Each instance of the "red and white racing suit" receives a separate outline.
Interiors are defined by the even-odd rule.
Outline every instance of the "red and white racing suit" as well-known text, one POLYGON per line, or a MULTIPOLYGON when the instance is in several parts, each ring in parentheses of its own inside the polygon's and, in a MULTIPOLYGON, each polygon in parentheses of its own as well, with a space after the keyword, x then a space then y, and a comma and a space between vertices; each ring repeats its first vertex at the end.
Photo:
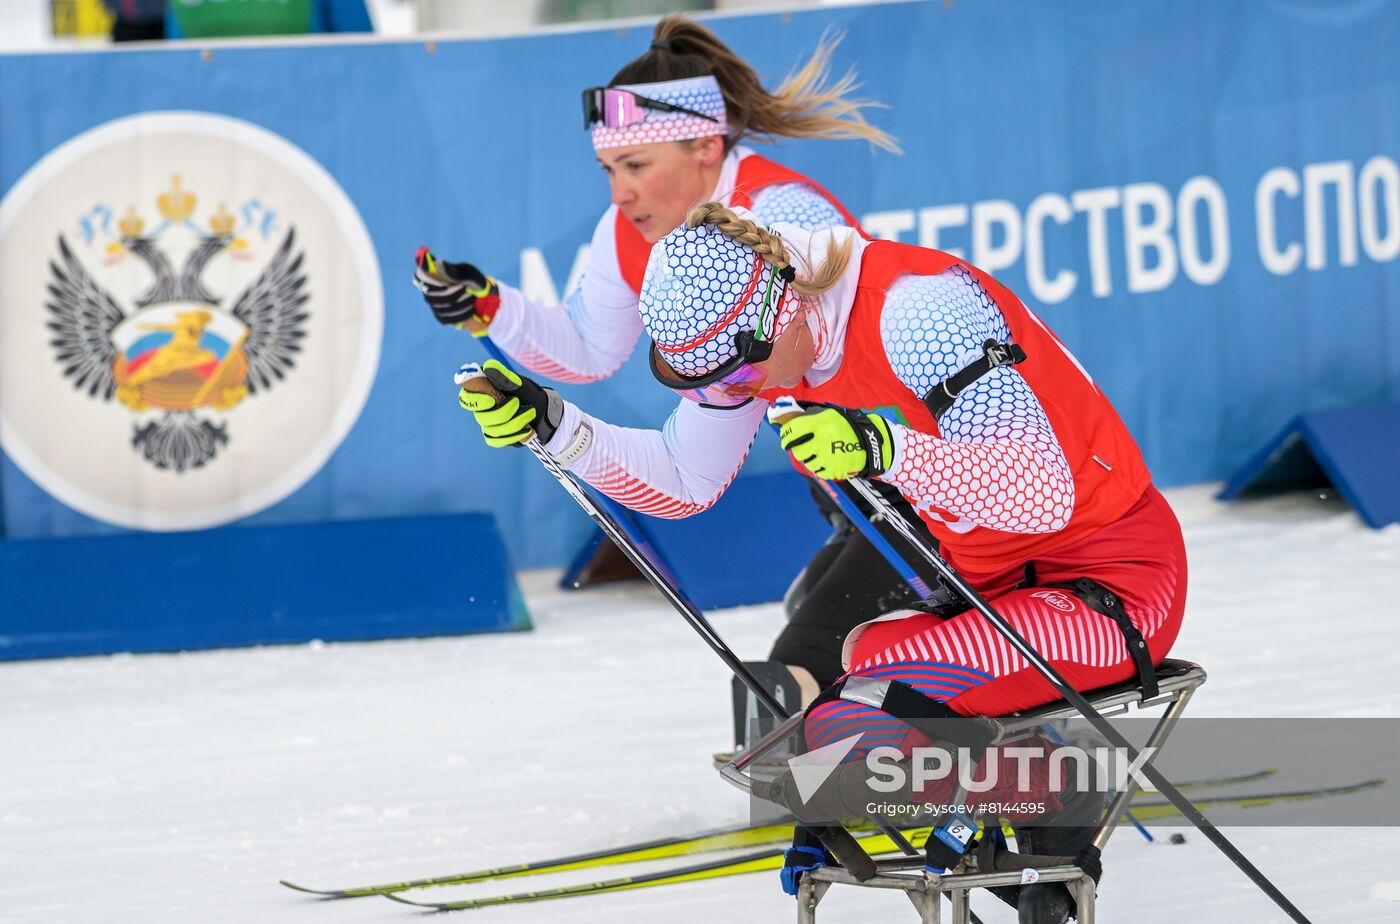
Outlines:
MULTIPOLYGON (((1131 679, 1137 673, 1119 627, 1069 591, 1045 586, 1089 577, 1116 593, 1158 663, 1176 638, 1184 607, 1186 563, 1180 527, 1151 480, 1139 450, 1111 405, 1069 351, 1017 297, 983 272, 945 253, 887 241, 866 242, 841 228, 827 234, 851 237, 856 255, 842 280, 809 316, 825 318, 818 363, 799 387, 783 390, 796 398, 876 411, 891 421, 894 461, 882 479, 897 488, 919 512, 948 559, 1079 690, 1131 679), (921 396, 978 357, 988 339, 1019 344, 1028 355, 1024 362, 995 368, 962 393, 935 421, 921 396), (840 337, 839 350, 821 350, 823 333, 840 337), (1035 586, 1022 586, 1032 570, 1035 586)), ((579 425, 594 431, 586 450, 569 463, 575 473, 625 505, 659 517, 683 517, 706 509, 735 476, 775 394, 766 394, 738 409, 716 410, 682 400, 662 431, 619 428, 588 417, 570 403, 551 451, 560 451, 579 425)), ((963 714, 998 715, 1052 701, 1059 695, 973 610, 947 620, 913 611, 870 615, 847 638, 842 662, 852 675, 898 678, 963 714)), ((808 716, 807 735, 811 748, 863 731, 860 749, 907 744, 908 726, 863 704, 838 701, 819 706, 808 716)))

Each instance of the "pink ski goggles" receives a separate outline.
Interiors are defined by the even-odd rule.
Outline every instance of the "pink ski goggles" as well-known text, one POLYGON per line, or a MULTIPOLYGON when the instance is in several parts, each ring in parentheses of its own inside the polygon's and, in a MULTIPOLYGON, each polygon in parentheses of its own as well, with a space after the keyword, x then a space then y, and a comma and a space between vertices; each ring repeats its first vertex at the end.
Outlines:
POLYGON ((645 120, 647 110, 666 112, 683 113, 717 123, 719 119, 692 109, 642 96, 625 89, 596 87, 583 90, 584 128, 589 129, 600 123, 608 128, 622 128, 637 124, 645 120))
POLYGON ((667 364, 654 342, 650 351, 651 372, 656 380, 682 397, 708 407, 729 409, 741 406, 755 397, 764 389, 769 372, 755 364, 765 362, 771 355, 773 343, 758 339, 753 331, 742 331, 736 337, 737 354, 707 375, 695 377, 682 376, 667 364))

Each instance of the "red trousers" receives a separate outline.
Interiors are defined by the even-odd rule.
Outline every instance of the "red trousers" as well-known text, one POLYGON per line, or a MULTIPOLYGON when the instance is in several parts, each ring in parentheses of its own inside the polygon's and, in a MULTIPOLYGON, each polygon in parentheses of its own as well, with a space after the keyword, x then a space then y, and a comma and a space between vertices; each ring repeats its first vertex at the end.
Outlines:
MULTIPOLYGON (((1027 577, 1023 566, 996 573, 963 575, 1076 690, 1085 691, 1135 678, 1137 671, 1120 630, 1112 620, 1093 610, 1070 591, 1044 586, 1089 577, 1118 594, 1130 619, 1146 639, 1154 665, 1163 659, 1177 636, 1184 610, 1187 570, 1180 525, 1158 490, 1151 487, 1121 519, 1068 547, 1033 561, 1037 586, 1013 589, 1027 577)), ((855 629, 846 642, 849 675, 901 680, 964 715, 1001 715, 1055 701, 1060 695, 978 612, 970 610, 948 619, 913 611, 890 615, 855 629)), ((809 749, 865 731, 852 760, 879 745, 910 746, 912 729, 876 709, 857 703, 836 700, 813 709, 804 726, 809 749)))

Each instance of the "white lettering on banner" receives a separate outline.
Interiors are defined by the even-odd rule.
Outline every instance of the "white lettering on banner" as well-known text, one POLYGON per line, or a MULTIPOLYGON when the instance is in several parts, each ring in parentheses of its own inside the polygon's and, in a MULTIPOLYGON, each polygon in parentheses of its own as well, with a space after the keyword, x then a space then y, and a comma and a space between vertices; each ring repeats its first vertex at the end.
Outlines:
MULTIPOLYGON (((523 248, 520 254, 520 290, 527 298, 541 305, 555 305, 560 303, 559 293, 542 251, 535 247, 523 248)), ((587 265, 591 245, 586 243, 579 247, 564 288, 566 295, 578 284, 587 265)))
POLYGON ((966 259, 965 253, 958 248, 940 246, 940 231, 946 228, 960 227, 968 223, 968 206, 961 204, 923 208, 919 210, 919 230, 918 241, 920 246, 940 250, 960 259, 966 259))
POLYGON ((1360 172, 1357 191, 1362 245, 1370 259, 1377 262, 1388 262, 1400 255, 1400 167, 1389 157, 1379 155, 1368 160, 1360 172), (1385 235, 1381 230, 1381 210, 1384 214, 1385 235))
POLYGON ((1228 267, 1231 254, 1227 205, 1224 191, 1214 179, 1206 176, 1196 176, 1186 182, 1178 194, 1177 201, 1178 241, 1181 266, 1187 277, 1199 285, 1206 286, 1218 283, 1228 267), (1206 208, 1210 232, 1211 259, 1207 260, 1202 256, 1197 221, 1197 205, 1203 203, 1206 208))
MULTIPOLYGON (((874 236, 897 241, 918 222, 918 244, 964 257, 960 249, 941 246, 946 231, 970 223, 971 263, 994 274, 1023 262, 1030 295, 1041 304, 1056 304, 1070 298, 1079 286, 1080 274, 1070 267, 1048 267, 1047 223, 1068 227, 1082 213, 1092 295, 1103 299, 1113 294, 1110 215, 1121 207, 1127 290, 1134 293, 1160 291, 1175 282, 1181 270, 1198 285, 1216 285, 1228 269, 1231 257, 1227 200, 1221 186, 1212 177, 1198 176, 1186 181, 1174 198, 1170 189, 1155 182, 1072 191, 1068 196, 1050 191, 1032 199, 1023 215, 1012 201, 999 199, 867 214, 861 222, 874 236)), ((1061 245, 1057 252, 1073 254, 1076 250, 1061 245)))
POLYGON ((1177 270, 1177 260, 1175 243, 1171 236, 1172 216, 1172 199, 1165 187, 1155 183, 1140 183, 1124 186, 1122 195, 1123 207, 1124 245, 1129 292, 1157 291, 1166 288, 1174 280, 1177 270), (1148 268, 1146 254, 1148 250, 1156 251, 1155 267, 1148 268), (1142 216, 1145 207, 1153 217, 1146 219, 1142 216))
POLYGON ((1022 255, 1022 220, 1020 212, 1012 202, 1005 200, 990 200, 973 204, 972 212, 972 263, 987 272, 995 274, 999 270, 1015 265, 1022 255), (993 229, 1000 224, 1002 241, 999 246, 994 243, 995 233, 993 229))
POLYGON ((1049 218, 1062 225, 1072 220, 1073 211, 1068 200, 1056 193, 1045 193, 1035 198, 1027 210, 1024 229, 1026 274, 1031 291, 1034 297, 1044 304, 1055 304, 1064 300, 1074 291, 1078 281, 1078 275, 1069 269, 1060 269, 1052 279, 1046 277, 1045 260, 1044 225, 1045 219, 1049 218))
POLYGON ((1357 233, 1353 166, 1346 160, 1305 166, 1303 173, 1306 264, 1309 269, 1322 269, 1327 265, 1325 184, 1335 185, 1339 263, 1345 267, 1357 264, 1357 233))
MULTIPOLYGON (((1023 213, 1012 200, 996 199, 870 212, 860 218, 862 226, 875 240, 912 241, 966 260, 994 275, 1023 262, 1029 297, 1045 306, 1064 302, 1078 291, 1083 269, 1068 261, 1086 252, 1091 295, 1104 299, 1113 295, 1112 213, 1121 211, 1124 264, 1122 281, 1129 293, 1150 293, 1170 288, 1182 275, 1199 286, 1217 285, 1229 270, 1233 253, 1227 193, 1215 178, 1200 174, 1185 181, 1175 193, 1162 183, 1146 182, 1035 195, 1023 213), (961 232, 971 244, 965 249, 943 239, 958 239, 961 232), (1051 266, 1049 235, 1055 235, 1056 266, 1051 266), (1084 249, 1075 246, 1081 233, 1084 249), (1074 226, 1081 215, 1083 231, 1074 226)), ((1350 160, 1271 168, 1260 177, 1254 192, 1255 236, 1260 263, 1272 275, 1287 276, 1302 267, 1317 271, 1328 266, 1329 237, 1335 236, 1337 266, 1356 266, 1362 253, 1379 264, 1400 259, 1400 164, 1386 155, 1373 156, 1358 169, 1350 160), (1302 232, 1280 232, 1280 216, 1287 224, 1301 221, 1302 232)), ((520 251, 520 287, 526 296, 542 304, 558 304, 560 295, 540 248, 530 247, 520 251)), ((579 247, 564 290, 566 297, 584 275, 590 246, 579 247)))
POLYGON ((1257 242, 1260 258, 1265 268, 1276 275, 1288 275, 1296 270, 1302 258, 1302 245, 1292 241, 1280 249, 1278 242, 1277 226, 1276 197, 1280 194, 1294 199, 1300 194, 1301 186, 1297 173, 1288 168, 1278 167, 1267 171, 1256 186, 1255 201, 1257 242))
POLYGON ((1097 297, 1108 297, 1112 292, 1107 233, 1107 210, 1119 207, 1121 199, 1120 191, 1115 187, 1076 191, 1070 200, 1076 210, 1086 213, 1088 221, 1090 271, 1092 292, 1097 297))
POLYGON ((912 209, 868 213, 860 219, 862 227, 874 238, 896 241, 901 240, 901 234, 912 231, 916 224, 915 211, 912 209))

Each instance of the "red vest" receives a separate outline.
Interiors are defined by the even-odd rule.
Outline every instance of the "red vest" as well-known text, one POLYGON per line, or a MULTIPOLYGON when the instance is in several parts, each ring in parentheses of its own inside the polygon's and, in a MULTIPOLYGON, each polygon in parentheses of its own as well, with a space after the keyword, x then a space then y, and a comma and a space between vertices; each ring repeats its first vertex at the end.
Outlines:
MULTIPOLYGON (((750 154, 740 159, 734 191, 730 198, 730 205, 751 208, 753 195, 767 186, 788 183, 802 183, 809 186, 838 210, 848 225, 867 237, 857 221, 833 195, 807 177, 756 154, 750 154)), ((622 278, 633 291, 640 295, 645 271, 652 246, 619 209, 615 218, 615 249, 622 278)))
POLYGON ((919 397, 895 376, 880 337, 880 319, 887 290, 903 274, 935 275, 957 264, 972 272, 993 299, 1009 324, 1011 339, 1025 350, 1027 359, 1015 367, 1038 397, 1074 474, 1075 506, 1067 526, 1054 533, 1030 535, 998 531, 963 522, 947 511, 922 512, 923 518, 950 556, 973 573, 985 574, 1020 565, 1050 551, 1064 547, 1118 519, 1139 499, 1152 480, 1136 444, 1109 402, 1057 338, 1014 294, 983 272, 946 253, 889 241, 875 241, 865 249, 841 364, 835 376, 820 386, 765 392, 769 401, 786 393, 802 401, 815 401, 868 410, 895 410, 912 429, 937 436, 938 425, 919 397))

